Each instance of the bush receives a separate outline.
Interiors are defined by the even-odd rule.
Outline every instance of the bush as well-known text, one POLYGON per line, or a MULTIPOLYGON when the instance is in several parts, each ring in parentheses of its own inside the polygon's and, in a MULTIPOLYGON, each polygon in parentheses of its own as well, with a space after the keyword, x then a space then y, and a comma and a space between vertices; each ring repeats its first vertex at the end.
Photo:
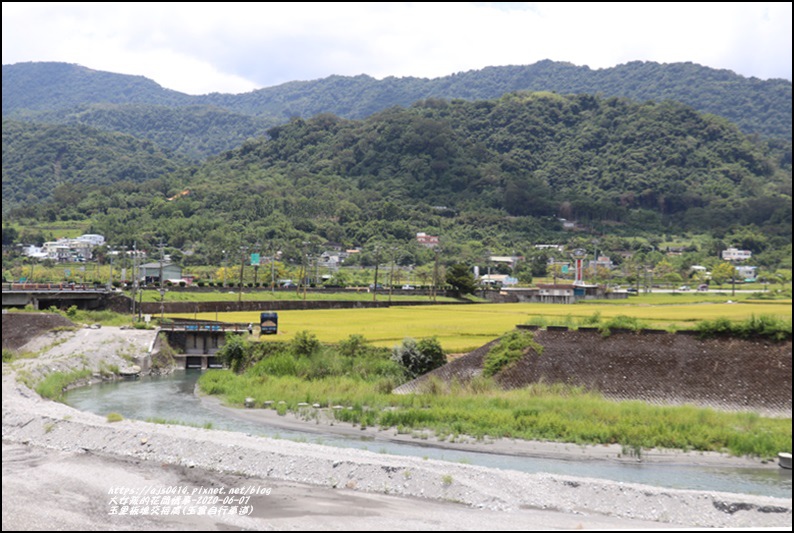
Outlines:
POLYGON ((305 330, 297 332, 290 344, 290 349, 295 356, 310 356, 319 351, 321 344, 315 334, 305 330))
POLYGON ((356 334, 352 334, 345 340, 339 342, 337 346, 338 352, 342 355, 348 357, 356 357, 367 352, 368 348, 366 339, 362 335, 356 334))
POLYGON ((395 346, 392 351, 392 359, 401 365, 409 377, 414 378, 427 373, 445 364, 446 358, 439 342, 435 337, 423 339, 417 343, 414 339, 408 338, 404 339, 401 345, 395 346))
POLYGON ((244 368, 245 362, 250 351, 250 344, 244 335, 227 332, 225 338, 225 344, 217 351, 217 357, 234 372, 239 372, 244 368))

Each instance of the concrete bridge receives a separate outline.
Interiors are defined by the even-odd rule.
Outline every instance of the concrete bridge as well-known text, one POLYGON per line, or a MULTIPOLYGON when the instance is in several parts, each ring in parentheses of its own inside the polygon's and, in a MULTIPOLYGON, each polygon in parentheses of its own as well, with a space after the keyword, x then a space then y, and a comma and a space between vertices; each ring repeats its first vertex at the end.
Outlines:
POLYGON ((25 307, 29 305, 37 310, 51 307, 66 308, 76 306, 80 309, 99 309, 105 307, 107 299, 117 292, 103 288, 95 288, 91 286, 65 283, 42 284, 38 283, 27 283, 15 284, 4 283, 2 289, 2 308, 13 307, 25 307))

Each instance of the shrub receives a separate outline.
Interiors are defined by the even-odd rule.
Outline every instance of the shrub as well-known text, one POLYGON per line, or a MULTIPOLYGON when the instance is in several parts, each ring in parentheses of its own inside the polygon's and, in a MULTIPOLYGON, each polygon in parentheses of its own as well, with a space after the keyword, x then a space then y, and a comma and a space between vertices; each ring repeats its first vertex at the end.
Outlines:
POLYGON ((295 356, 310 356, 317 352, 320 348, 321 344, 315 334, 305 330, 297 332, 290 344, 290 349, 295 356))
POLYGON ((392 359, 398 363, 404 368, 407 375, 411 377, 416 377, 427 373, 445 364, 446 358, 439 342, 435 337, 423 339, 417 343, 414 339, 408 338, 404 339, 401 345, 395 346, 392 351, 392 359))
POLYGON ((107 422, 116 422, 121 421, 123 420, 123 416, 121 414, 114 412, 112 412, 107 415, 107 422))
POLYGON ((337 349, 340 354, 347 357, 356 357, 366 352, 368 348, 366 339, 361 334, 352 334, 346 339, 338 343, 337 349))
POLYGON ((244 364, 250 351, 250 344, 244 335, 236 334, 231 332, 227 332, 225 338, 225 344, 217 351, 217 357, 234 372, 239 372, 244 368, 244 364))

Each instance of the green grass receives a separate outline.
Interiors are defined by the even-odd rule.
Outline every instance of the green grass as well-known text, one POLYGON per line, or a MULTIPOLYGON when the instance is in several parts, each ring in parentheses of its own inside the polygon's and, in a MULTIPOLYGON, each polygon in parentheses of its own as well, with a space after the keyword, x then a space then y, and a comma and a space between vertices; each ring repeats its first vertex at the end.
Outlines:
POLYGON ((274 376, 236 375, 228 371, 208 371, 198 381, 203 391, 222 395, 229 404, 242 405, 246 397, 253 397, 258 404, 266 400, 283 401, 282 411, 297 410, 298 402, 317 403, 323 406, 341 405, 353 408, 334 411, 337 420, 370 427, 430 430, 440 437, 467 435, 477 437, 500 437, 567 442, 582 444, 620 444, 632 448, 657 447, 692 450, 729 451, 733 454, 772 457, 780 451, 791 450, 791 420, 766 418, 747 413, 727 413, 692 407, 660 407, 638 402, 612 402, 594 393, 567 386, 536 384, 520 390, 502 391, 494 387, 482 387, 478 392, 453 383, 452 390, 439 390, 434 394, 394 395, 378 391, 379 382, 348 376, 337 376, 314 380, 307 380, 292 376, 274 376))
POLYGON ((90 369, 83 369, 66 373, 62 372, 54 372, 48 375, 40 382, 35 387, 36 392, 43 397, 58 401, 61 401, 63 397, 63 389, 78 380, 89 377, 93 374, 90 369))
MULTIPOLYGON (((279 335, 261 337, 260 341, 291 340, 298 331, 309 330, 324 343, 338 343, 353 334, 362 335, 375 346, 392 347, 407 337, 418 339, 436 336, 446 353, 458 353, 472 350, 514 329, 517 324, 544 320, 548 323, 562 319, 572 324, 590 320, 596 312, 600 321, 608 321, 619 316, 626 316, 641 320, 645 327, 664 329, 694 329, 698 321, 725 318, 731 321, 745 320, 754 315, 763 314, 791 320, 791 301, 774 301, 729 303, 703 303, 696 299, 678 299, 672 304, 665 299, 646 298, 642 296, 621 301, 625 303, 549 304, 471 304, 432 306, 412 306, 371 309, 279 311, 279 335)), ((168 315, 170 317, 195 318, 229 322, 258 323, 258 312, 240 312, 236 313, 209 313, 168 315)))
POLYGON ((203 423, 203 424, 185 422, 178 420, 172 420, 159 417, 150 417, 145 420, 146 422, 163 425, 176 425, 208 429, 212 429, 213 425, 212 422, 203 423))
POLYGON ((528 348, 532 347, 537 355, 541 355, 543 351, 543 347, 534 341, 532 334, 527 331, 512 331, 503 336, 499 343, 491 348, 483 361, 483 375, 487 377, 491 377, 515 364, 524 354, 528 348))

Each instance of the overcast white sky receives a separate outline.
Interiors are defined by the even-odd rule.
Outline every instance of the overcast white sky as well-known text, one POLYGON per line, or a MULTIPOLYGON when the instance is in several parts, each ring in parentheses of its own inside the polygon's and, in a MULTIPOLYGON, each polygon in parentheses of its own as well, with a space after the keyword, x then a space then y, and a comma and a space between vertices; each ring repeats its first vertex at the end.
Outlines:
POLYGON ((215 92, 240 93, 289 81, 318 79, 334 74, 349 75, 437 77, 488 66, 531 64, 546 58, 600 69, 635 60, 670 62, 690 61, 714 68, 729 69, 747 77, 792 79, 792 3, 525 3, 521 2, 427 3, 164 3, 2 2, 2 64, 32 61, 57 61, 75 63, 98 70, 147 76, 165 87, 192 94, 215 92))

